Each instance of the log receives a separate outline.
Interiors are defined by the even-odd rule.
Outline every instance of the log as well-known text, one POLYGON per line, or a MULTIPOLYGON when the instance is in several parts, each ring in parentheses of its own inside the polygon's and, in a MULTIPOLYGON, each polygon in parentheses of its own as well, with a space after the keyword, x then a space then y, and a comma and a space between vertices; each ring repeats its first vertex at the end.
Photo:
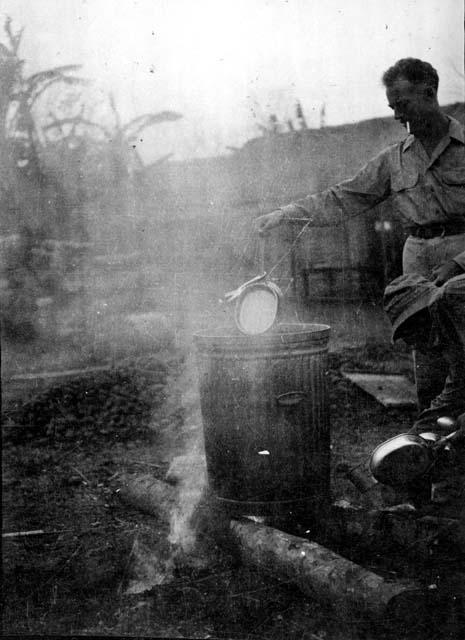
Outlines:
POLYGON ((243 560, 276 578, 290 582, 295 585, 304 593, 316 599, 331 604, 337 614, 345 618, 357 612, 367 617, 388 621, 391 626, 396 620, 404 622, 407 615, 416 619, 426 611, 426 596, 417 584, 409 581, 389 581, 343 557, 315 542, 291 535, 277 529, 244 519, 230 521, 230 531, 243 560))
POLYGON ((168 484, 155 478, 150 474, 139 474, 135 475, 127 474, 121 477, 119 481, 120 485, 117 492, 122 502, 132 507, 140 510, 150 515, 163 518, 165 520, 169 521, 170 515, 175 507, 177 492, 175 488, 168 484))
MULTIPOLYGON (((179 494, 178 487, 155 478, 150 473, 145 474, 125 474, 118 477, 118 487, 116 491, 122 503, 168 522, 172 521, 172 517, 179 507, 179 494)), ((229 531, 230 518, 221 507, 217 506, 215 502, 211 500, 208 491, 205 491, 196 504, 189 521, 189 527, 205 538, 213 538, 227 547, 231 542, 229 531)))

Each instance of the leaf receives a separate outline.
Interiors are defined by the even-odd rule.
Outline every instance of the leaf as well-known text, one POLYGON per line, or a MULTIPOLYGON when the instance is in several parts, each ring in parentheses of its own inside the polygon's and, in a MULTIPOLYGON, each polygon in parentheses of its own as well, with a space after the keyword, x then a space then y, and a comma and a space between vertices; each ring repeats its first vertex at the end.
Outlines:
POLYGON ((180 114, 170 111, 165 111, 155 114, 144 114, 132 120, 123 127, 123 131, 127 136, 129 141, 135 137, 144 129, 150 126, 164 122, 171 121, 175 121, 183 117, 180 114))
POLYGON ((110 107, 115 117, 116 127, 118 131, 121 130, 121 122, 119 114, 117 109, 116 106, 114 95, 110 92, 108 96, 110 107))
POLYGON ((35 102, 44 92, 47 89, 53 84, 60 82, 71 85, 85 85, 90 84, 91 81, 83 78, 78 78, 66 76, 59 76, 48 81, 41 87, 33 89, 30 94, 30 106, 32 106, 35 102), (31 94, 35 91, 34 95, 31 94))
POLYGON ((81 117, 80 115, 75 117, 71 117, 59 119, 54 120, 52 123, 42 126, 42 129, 45 131, 49 130, 53 128, 60 128, 68 124, 73 124, 78 125, 80 124, 88 126, 97 128, 103 132, 107 137, 111 137, 111 132, 104 127, 98 123, 92 121, 81 117))
POLYGON ((13 58, 15 57, 14 53, 7 48, 3 43, 0 43, 0 54, 1 54, 8 58, 13 58))
POLYGON ((24 28, 20 29, 15 35, 13 32, 11 26, 12 20, 10 16, 7 16, 4 25, 4 29, 8 37, 9 42, 11 46, 12 53, 16 56, 18 50, 22 36, 24 28))
POLYGON ((169 153, 162 156, 153 162, 147 165, 146 164, 146 169, 149 169, 154 168, 166 162, 169 158, 173 156, 173 153, 169 153))
POLYGON ((30 85, 34 85, 43 81, 48 80, 58 75, 62 75, 69 72, 76 71, 82 68, 82 65, 65 65, 47 70, 38 72, 32 75, 25 79, 25 82, 30 85))

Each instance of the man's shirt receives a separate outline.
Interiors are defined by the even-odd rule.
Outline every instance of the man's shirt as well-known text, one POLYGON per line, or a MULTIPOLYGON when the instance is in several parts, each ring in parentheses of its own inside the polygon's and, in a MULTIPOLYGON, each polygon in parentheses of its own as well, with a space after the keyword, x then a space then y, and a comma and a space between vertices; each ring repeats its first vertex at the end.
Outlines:
MULTIPOLYGON (((324 191, 304 198, 281 208, 287 218, 307 216, 313 226, 328 226, 342 223, 344 217, 362 214, 391 196, 394 211, 399 214, 407 226, 460 222, 465 224, 465 146, 464 127, 456 120, 449 117, 449 131, 440 141, 430 157, 420 142, 411 134, 403 141, 388 147, 364 166, 355 176, 324 191)), ((465 271, 465 238, 464 251, 454 258, 465 271)))

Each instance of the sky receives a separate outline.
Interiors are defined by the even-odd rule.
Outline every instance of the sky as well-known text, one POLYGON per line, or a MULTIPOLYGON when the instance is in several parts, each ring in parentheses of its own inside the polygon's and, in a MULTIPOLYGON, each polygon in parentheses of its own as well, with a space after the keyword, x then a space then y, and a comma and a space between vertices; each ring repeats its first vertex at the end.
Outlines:
POLYGON ((239 147, 258 134, 272 113, 283 123, 295 116, 295 105, 299 99, 309 127, 320 127, 321 109, 325 104, 325 124, 333 125, 390 115, 380 78, 384 70, 400 58, 410 56, 429 60, 440 74, 439 103, 443 104, 464 100, 463 62, 464 46, 463 0, 0 0, 0 17, 11 16, 15 28, 25 27, 20 54, 26 61, 26 73, 58 65, 76 63, 84 65, 81 74, 93 80, 99 92, 113 94, 123 122, 146 112, 172 110, 183 114, 180 121, 160 124, 145 133, 139 150, 146 163, 171 152, 176 159, 228 153, 228 147, 239 147))

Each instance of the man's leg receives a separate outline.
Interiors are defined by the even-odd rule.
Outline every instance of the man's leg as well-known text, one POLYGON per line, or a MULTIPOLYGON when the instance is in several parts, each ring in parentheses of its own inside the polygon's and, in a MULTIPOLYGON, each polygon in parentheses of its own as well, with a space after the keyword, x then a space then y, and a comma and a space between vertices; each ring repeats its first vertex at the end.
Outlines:
MULTIPOLYGON (((423 411, 428 408, 435 397, 439 395, 443 388, 448 369, 447 364, 440 355, 420 352, 413 349, 414 372, 417 395, 417 399, 419 411, 423 411)), ((416 273, 428 279, 432 277, 432 270, 435 266, 428 242, 419 238, 409 237, 405 243, 403 251, 403 274, 410 274, 416 273)))
POLYGON ((417 350, 413 350, 414 373, 417 395, 418 409, 421 412, 430 407, 431 403, 442 391, 448 372, 448 365, 444 358, 438 354, 421 352, 417 350))
MULTIPOLYGON (((405 243, 403 251, 403 270, 404 274, 416 273, 429 279, 433 279, 433 269, 459 253, 465 247, 465 237, 461 236, 449 236, 442 238, 434 238, 429 241, 409 236, 405 243)), ((420 411, 427 409, 431 403, 443 390, 448 371, 448 365, 440 354, 428 353, 422 353, 414 350, 413 354, 414 362, 414 372, 417 391, 418 406, 420 411)))

